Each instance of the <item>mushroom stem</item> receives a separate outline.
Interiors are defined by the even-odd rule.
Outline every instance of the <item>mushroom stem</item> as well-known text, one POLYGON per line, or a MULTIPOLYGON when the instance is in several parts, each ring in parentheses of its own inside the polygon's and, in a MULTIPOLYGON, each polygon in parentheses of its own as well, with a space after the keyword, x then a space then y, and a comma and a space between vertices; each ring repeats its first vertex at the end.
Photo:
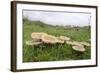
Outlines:
POLYGON ((80 59, 81 57, 80 56, 84 53, 79 51, 73 50, 72 53, 74 56, 75 57, 77 57, 74 59, 80 59))
POLYGON ((78 57, 78 59, 82 58, 80 56, 84 53, 85 49, 83 45, 79 44, 78 45, 72 46, 73 50, 72 54, 73 53, 74 56, 75 54, 77 60, 78 57))

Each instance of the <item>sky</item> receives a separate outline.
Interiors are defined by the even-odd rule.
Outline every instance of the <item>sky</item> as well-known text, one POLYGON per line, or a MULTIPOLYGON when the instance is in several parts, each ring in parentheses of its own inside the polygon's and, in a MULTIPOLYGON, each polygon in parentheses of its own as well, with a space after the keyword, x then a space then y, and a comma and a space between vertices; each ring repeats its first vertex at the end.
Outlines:
POLYGON ((40 21, 47 24, 54 25, 60 25, 67 26, 65 25, 70 25, 74 26, 72 25, 77 26, 85 26, 90 25, 91 15, 91 13, 81 13, 77 12, 79 13, 73 12, 66 12, 68 11, 64 12, 60 12, 48 11, 36 11, 28 10, 24 10, 23 13, 23 18, 25 18, 25 17, 32 21, 40 21))

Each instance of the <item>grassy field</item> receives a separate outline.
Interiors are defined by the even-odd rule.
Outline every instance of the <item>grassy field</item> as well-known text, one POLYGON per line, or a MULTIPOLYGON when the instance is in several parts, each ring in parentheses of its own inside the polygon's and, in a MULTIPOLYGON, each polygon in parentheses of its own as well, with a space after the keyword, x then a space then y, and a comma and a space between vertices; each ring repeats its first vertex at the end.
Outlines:
POLYGON ((86 27, 69 27, 57 26, 53 26, 45 24, 39 21, 34 21, 24 20, 23 25, 23 62, 31 62, 46 61, 53 61, 68 60, 76 60, 89 59, 91 58, 91 54, 90 50, 91 51, 90 47, 85 47, 86 49, 86 51, 78 55, 76 51, 73 50, 71 45, 64 44, 62 45, 58 44, 54 45, 45 45, 47 46, 42 45, 33 47, 34 46, 29 46, 24 43, 28 40, 31 40, 31 36, 30 36, 32 32, 45 32, 52 35, 59 36, 61 35, 70 37, 73 40, 77 41, 81 41, 88 42, 88 41, 90 38, 90 28, 86 27), (44 46, 43 48, 42 46, 43 46, 44 46))

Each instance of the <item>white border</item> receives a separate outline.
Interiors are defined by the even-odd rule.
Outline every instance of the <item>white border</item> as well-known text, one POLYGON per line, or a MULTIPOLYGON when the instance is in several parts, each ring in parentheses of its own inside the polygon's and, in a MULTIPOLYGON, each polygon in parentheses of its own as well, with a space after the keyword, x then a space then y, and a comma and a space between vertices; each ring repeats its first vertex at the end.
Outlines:
POLYGON ((39 5, 35 5, 21 4, 17 4, 17 69, 30 69, 34 68, 32 69, 39 68, 44 68, 57 67, 61 67, 68 66, 66 67, 71 66, 75 66, 90 65, 94 65, 96 64, 95 60, 96 56, 96 44, 95 46, 96 41, 95 38, 96 40, 96 36, 95 33, 96 35, 95 27, 96 29, 96 25, 95 22, 96 24, 96 19, 95 17, 96 13, 95 9, 91 8, 87 8, 75 7, 69 7, 65 6, 67 7, 55 6, 51 6, 47 5, 49 6, 39 5), (22 11, 23 9, 38 10, 45 10, 60 11, 65 11, 80 12, 90 12, 92 17, 91 18, 91 23, 90 21, 91 25, 91 46, 92 44, 91 49, 91 59, 89 60, 79 60, 75 61, 77 60, 67 61, 58 61, 52 62, 54 61, 48 62, 37 62, 23 63, 22 60, 22 11))

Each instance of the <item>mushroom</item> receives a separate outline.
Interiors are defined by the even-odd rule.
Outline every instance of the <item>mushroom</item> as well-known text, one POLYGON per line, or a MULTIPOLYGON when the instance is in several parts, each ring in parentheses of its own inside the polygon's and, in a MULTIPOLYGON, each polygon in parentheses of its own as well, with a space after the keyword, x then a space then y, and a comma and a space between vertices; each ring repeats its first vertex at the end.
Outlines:
POLYGON ((80 44, 81 45, 76 45, 72 46, 73 49, 80 52, 84 52, 85 50, 84 46, 80 44))
POLYGON ((71 47, 73 48, 73 51, 72 52, 75 56, 76 54, 76 57, 80 58, 80 54, 81 55, 84 53, 85 49, 83 45, 75 45, 71 47))
POLYGON ((59 39, 65 41, 69 41, 71 39, 68 37, 64 36, 60 36, 59 39))
POLYGON ((75 44, 71 41, 66 41, 66 43, 70 45, 74 45, 75 44))
POLYGON ((56 37, 58 41, 57 42, 57 43, 62 44, 64 43, 64 40, 62 40, 58 37, 56 37))
POLYGON ((79 43, 85 46, 90 46, 90 44, 86 42, 81 42, 79 43))
POLYGON ((86 46, 90 46, 90 44, 86 42, 82 42, 72 41, 66 41, 67 44, 74 45, 81 45, 79 44, 86 46))
POLYGON ((42 42, 49 44, 54 44, 58 42, 57 38, 55 36, 49 35, 45 34, 47 35, 43 35, 41 41, 42 39, 42 42))
POLYGON ((40 41, 42 37, 42 35, 46 35, 46 33, 40 32, 33 32, 31 35, 32 40, 35 41, 40 41))
POLYGON ((36 42, 30 41, 26 41, 26 45, 32 46, 35 45, 39 45, 43 42, 36 42))
POLYGON ((67 44, 72 45, 83 45, 79 43, 80 42, 72 41, 66 41, 67 44))

